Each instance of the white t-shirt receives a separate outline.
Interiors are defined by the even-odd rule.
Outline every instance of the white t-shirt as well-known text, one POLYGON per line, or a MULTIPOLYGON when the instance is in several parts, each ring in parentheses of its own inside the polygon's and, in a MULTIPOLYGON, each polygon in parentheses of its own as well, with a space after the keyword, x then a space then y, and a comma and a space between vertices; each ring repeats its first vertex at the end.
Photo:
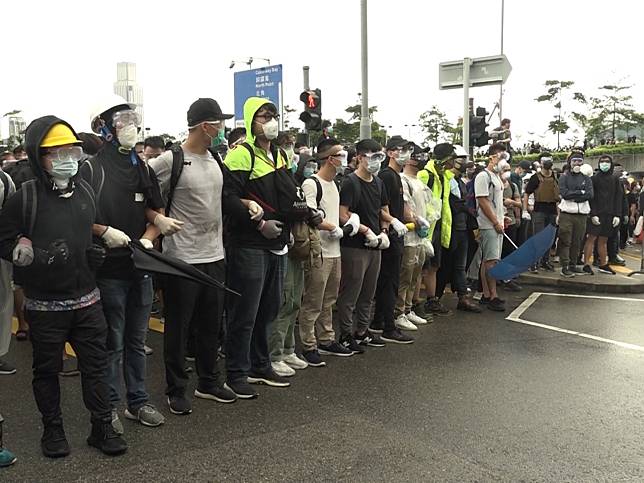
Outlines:
MULTIPOLYGON (((498 222, 503 224, 504 216, 503 193, 503 183, 497 174, 486 169, 475 177, 475 196, 478 197, 486 196, 490 202, 495 213, 498 222), (489 192, 491 187, 492 193, 489 192)), ((480 229, 494 229, 494 226, 481 209, 477 200, 477 222, 480 229)))
MULTIPOLYGON (((426 217, 426 207, 428 198, 431 194, 428 187, 415 177, 410 176, 401 172, 401 178, 403 189, 403 195, 404 201, 408 203, 411 209, 417 216, 426 217)), ((422 240, 414 230, 410 230, 404 237, 404 246, 416 246, 420 245, 422 240)))
MULTIPOLYGON (((322 195, 319 207, 326 213, 325 220, 335 226, 339 226, 339 192, 337 186, 334 181, 327 181, 315 174, 314 175, 320 183, 322 190, 322 195)), ((336 258, 341 256, 340 245, 340 240, 330 238, 328 230, 320 230, 322 253, 323 258, 336 258)), ((317 210, 317 186, 314 180, 307 179, 303 182, 302 187, 306 200, 308 206, 317 210)))
MULTIPOLYGON (((209 151, 203 155, 187 152, 184 147, 184 165, 173 195, 169 216, 184 222, 182 230, 171 236, 163 237, 163 253, 191 264, 210 263, 224 259, 223 236, 223 223, 221 202, 223 183, 223 174, 217 162, 209 151)), ((172 167, 172 152, 167 151, 160 156, 148 162, 157 175, 163 196, 167 201, 172 167)))

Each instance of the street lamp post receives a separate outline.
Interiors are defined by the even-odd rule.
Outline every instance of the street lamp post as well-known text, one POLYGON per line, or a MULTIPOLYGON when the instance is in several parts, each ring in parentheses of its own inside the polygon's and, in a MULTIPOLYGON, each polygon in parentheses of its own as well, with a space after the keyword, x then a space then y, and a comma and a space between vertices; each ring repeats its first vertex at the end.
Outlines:
MULTIPOLYGON (((504 8, 505 0, 501 0, 501 55, 505 54, 504 53, 504 8)), ((499 96, 499 113, 500 125, 503 118, 503 84, 501 83, 499 87, 500 91, 499 96)))
POLYGON ((371 122, 369 118, 368 89, 368 46, 367 23, 367 0, 360 0, 361 16, 361 66, 362 86, 360 126, 360 139, 366 139, 371 137, 371 122))
POLYGON ((229 69, 232 69, 236 64, 241 63, 248 65, 249 71, 252 67, 252 63, 256 60, 263 60, 267 62, 267 65, 270 65, 270 59, 268 58, 254 57, 248 57, 247 59, 243 60, 235 59, 237 60, 232 60, 229 66, 229 69))

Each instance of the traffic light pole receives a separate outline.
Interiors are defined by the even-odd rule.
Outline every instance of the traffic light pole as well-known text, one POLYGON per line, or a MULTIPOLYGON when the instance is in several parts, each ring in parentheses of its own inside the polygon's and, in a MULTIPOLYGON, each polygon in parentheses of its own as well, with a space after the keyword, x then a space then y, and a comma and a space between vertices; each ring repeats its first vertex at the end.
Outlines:
POLYGON ((361 107, 360 130, 360 139, 364 139, 371 138, 371 123, 369 117, 368 90, 368 47, 367 24, 367 0, 361 0, 360 4, 361 10, 361 66, 362 84, 361 99, 362 103, 361 107))
MULTIPOLYGON (((303 82, 304 90, 307 91, 310 89, 309 76, 309 66, 303 66, 303 82)), ((308 147, 309 143, 309 136, 308 131, 305 123, 304 132, 306 136, 306 144, 308 147)))
POLYGON ((470 153, 470 112, 469 99, 470 77, 470 72, 471 58, 464 58, 463 63, 463 90, 464 100, 463 123, 463 147, 466 152, 470 153))

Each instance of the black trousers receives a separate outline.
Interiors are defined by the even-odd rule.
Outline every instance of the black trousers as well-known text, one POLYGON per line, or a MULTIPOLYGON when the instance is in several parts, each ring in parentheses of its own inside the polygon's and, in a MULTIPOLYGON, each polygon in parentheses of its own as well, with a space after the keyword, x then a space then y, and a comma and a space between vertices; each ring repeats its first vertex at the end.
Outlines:
POLYGON ((78 310, 53 312, 28 310, 26 314, 30 325, 30 335, 33 348, 33 391, 38 408, 41 412, 44 425, 57 424, 61 419, 59 373, 62 369, 62 355, 66 341, 71 344, 78 358, 78 366, 81 373, 82 394, 85 405, 91 414, 92 421, 111 422, 111 409, 109 401, 109 387, 107 383, 107 371, 108 359, 106 350, 107 326, 104 316, 101 303, 97 302, 87 307, 78 310))
POLYGON ((467 295, 467 283, 466 268, 468 253, 468 231, 464 230, 452 230, 450 245, 449 249, 442 249, 442 256, 441 265, 437 273, 436 297, 440 299, 443 295, 447 284, 450 283, 452 291, 456 293, 460 297, 467 295))
POLYGON ((394 311, 398 294, 401 267, 404 243, 402 237, 399 238, 392 234, 390 237, 390 247, 382 252, 380 269, 375 296, 375 309, 373 325, 376 329, 382 327, 384 331, 391 331, 395 329, 394 318, 394 311))
MULTIPOLYGON (((189 378, 185 370, 185 351, 191 325, 195 333, 195 355, 198 380, 198 387, 205 390, 221 384, 220 373, 217 363, 218 349, 220 345, 220 332, 223 309, 224 295, 222 290, 205 286, 179 277, 168 277, 164 294, 165 308, 164 344, 164 357, 167 383, 166 394, 170 396, 184 396, 189 378)), ((193 265, 198 269, 218 280, 225 281, 225 261, 193 265)))

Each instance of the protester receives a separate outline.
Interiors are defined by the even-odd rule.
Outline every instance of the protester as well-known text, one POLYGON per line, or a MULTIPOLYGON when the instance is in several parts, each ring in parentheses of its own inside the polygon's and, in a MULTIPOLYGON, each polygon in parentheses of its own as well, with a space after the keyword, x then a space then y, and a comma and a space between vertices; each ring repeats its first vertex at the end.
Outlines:
POLYGON ((2 426, 4 421, 4 419, 0 413, 0 468, 6 467, 10 466, 16 462, 17 460, 16 456, 11 451, 4 447, 3 442, 3 430, 2 426))
POLYGON ((116 455, 126 451, 128 445, 112 428, 108 385, 106 380, 107 356, 105 345, 107 328, 93 271, 101 264, 105 253, 102 247, 92 244, 92 226, 96 217, 96 202, 93 191, 77 174, 82 152, 78 138, 69 124, 53 115, 35 119, 27 128, 25 136, 29 157, 36 179, 23 185, 20 192, 9 199, 0 214, 0 256, 23 268, 27 315, 31 323, 30 334, 33 350, 33 391, 43 421, 42 452, 47 457, 65 457, 71 452, 63 427, 58 376, 62 363, 61 355, 66 341, 70 342, 77 355, 81 372, 83 399, 91 415, 92 431, 86 442, 107 454, 116 455))
POLYGON ((142 159, 148 162, 164 153, 165 149, 165 144, 163 138, 160 136, 151 136, 146 138, 144 142, 144 147, 142 159))
MULTIPOLYGON (((12 319, 14 308, 14 296, 12 286, 12 266, 10 262, 5 260, 0 260, 0 375, 10 375, 16 373, 16 368, 11 364, 2 358, 8 352, 11 338, 12 326, 12 319)), ((0 208, 2 208, 6 202, 16 191, 15 186, 10 176, 0 168, 0 208)))

